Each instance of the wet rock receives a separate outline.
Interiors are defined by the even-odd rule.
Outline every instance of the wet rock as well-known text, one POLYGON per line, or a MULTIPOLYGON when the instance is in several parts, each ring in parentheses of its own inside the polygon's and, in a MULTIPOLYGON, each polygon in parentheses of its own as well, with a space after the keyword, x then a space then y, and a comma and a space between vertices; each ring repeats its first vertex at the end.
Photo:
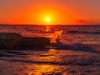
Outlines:
POLYGON ((19 46, 24 47, 34 47, 32 48, 37 47, 44 47, 50 45, 50 40, 48 38, 42 37, 23 37, 23 39, 21 41, 21 45, 19 46))
POLYGON ((0 33, 0 49, 19 49, 19 48, 23 49, 27 48, 27 49, 31 47, 31 48, 38 47, 44 47, 50 44, 50 40, 48 38, 44 37, 24 37, 20 34, 16 33, 0 33))
POLYGON ((0 33, 0 49, 8 49, 15 48, 18 44, 22 37, 20 34, 14 33, 0 33))

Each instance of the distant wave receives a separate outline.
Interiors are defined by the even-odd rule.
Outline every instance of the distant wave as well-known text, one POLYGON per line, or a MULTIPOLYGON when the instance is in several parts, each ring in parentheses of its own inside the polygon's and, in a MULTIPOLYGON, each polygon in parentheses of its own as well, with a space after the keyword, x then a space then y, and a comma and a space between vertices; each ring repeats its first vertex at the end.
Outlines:
POLYGON ((66 33, 68 33, 79 34, 100 34, 100 32, 94 32, 82 31, 75 30, 71 30, 66 33))

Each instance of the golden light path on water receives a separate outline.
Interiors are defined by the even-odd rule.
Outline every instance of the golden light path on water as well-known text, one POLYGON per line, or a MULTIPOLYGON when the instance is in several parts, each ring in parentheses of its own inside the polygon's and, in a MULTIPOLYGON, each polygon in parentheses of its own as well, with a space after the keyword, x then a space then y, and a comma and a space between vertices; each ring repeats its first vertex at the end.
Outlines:
MULTIPOLYGON (((85 71, 89 71, 89 74, 90 75, 99 75, 99 71, 100 67, 98 66, 100 58, 100 55, 98 54, 97 54, 90 52, 75 51, 69 50, 50 49, 46 49, 44 48, 40 50, 34 49, 36 50, 25 50, 21 51, 20 49, 20 52, 19 50, 14 52, 14 55, 13 52, 9 55, 13 55, 13 57, 12 57, 8 55, 8 57, 0 57, 0 75, 87 75, 88 73, 85 71), (19 55, 17 55, 17 52, 19 52, 19 53, 19 55), (23 55, 24 52, 27 55, 23 55), (22 54, 21 56, 20 54, 21 52, 22 54), (87 64, 89 65, 84 65, 87 64), (96 67, 94 66, 97 65, 96 67), (92 63, 92 67, 91 65, 92 63), (2 61, 3 60, 5 61, 2 61)), ((52 41, 55 41, 55 39, 60 38, 63 31, 61 29, 60 31, 56 31, 49 37, 52 37, 52 41)), ((48 26, 50 25, 47 25, 45 30, 43 30, 47 32, 47 33, 51 31, 50 27, 48 26)))
MULTIPOLYGON (((12 57, 0 57, 1 60, 0 61, 0 75, 84 75, 88 74, 91 75, 92 72, 92 75, 95 75, 96 72, 96 75, 99 75, 99 66, 94 67, 96 66, 95 65, 93 66, 89 65, 85 66, 80 66, 83 64, 87 64, 92 61, 90 60, 96 61, 96 59, 94 58, 100 59, 98 56, 100 56, 99 54, 96 54, 96 55, 92 53, 81 52, 62 50, 51 49, 47 50, 48 49, 40 51, 39 50, 35 51, 27 50, 29 51, 15 51, 15 53, 17 52, 21 52, 29 54, 27 55, 16 55, 12 57), (73 63, 77 63, 81 64, 81 65, 75 64, 73 63), (3 60, 4 60, 6 61, 1 61, 3 60), (65 65, 66 64, 68 65, 65 65)), ((92 62, 92 65, 97 63, 98 65, 98 62, 92 62)))
MULTIPOLYGON (((63 75, 61 74, 65 75, 67 74, 62 73, 62 70, 64 70, 64 67, 62 67, 55 65, 43 64, 39 64, 41 65, 37 65, 29 66, 31 65, 27 66, 27 69, 30 68, 34 69, 32 70, 34 71, 30 71, 29 74, 30 75, 63 75)), ((49 63, 50 62, 61 61, 61 59, 58 55, 57 56, 58 52, 52 49, 46 52, 47 53, 40 54, 40 56, 35 57, 37 58, 33 57, 27 58, 29 59, 37 61, 49 63)))

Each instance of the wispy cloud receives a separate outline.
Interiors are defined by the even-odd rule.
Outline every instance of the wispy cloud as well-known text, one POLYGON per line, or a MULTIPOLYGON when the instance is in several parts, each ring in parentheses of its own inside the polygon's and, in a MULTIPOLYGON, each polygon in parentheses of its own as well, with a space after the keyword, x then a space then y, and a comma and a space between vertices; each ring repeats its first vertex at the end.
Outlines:
POLYGON ((79 19, 75 21, 78 23, 83 23, 84 24, 89 22, 83 19, 79 19))

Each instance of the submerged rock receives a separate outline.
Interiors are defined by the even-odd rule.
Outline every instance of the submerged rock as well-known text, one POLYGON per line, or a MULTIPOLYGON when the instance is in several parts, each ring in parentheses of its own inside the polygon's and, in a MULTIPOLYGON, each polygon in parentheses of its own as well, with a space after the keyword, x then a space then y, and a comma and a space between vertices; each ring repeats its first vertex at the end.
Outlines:
POLYGON ((14 49, 21 48, 21 49, 25 48, 23 49, 27 48, 27 50, 30 46, 31 48, 38 47, 44 47, 50 44, 50 40, 48 38, 44 37, 24 37, 20 34, 16 33, 0 33, 0 49, 14 49))

